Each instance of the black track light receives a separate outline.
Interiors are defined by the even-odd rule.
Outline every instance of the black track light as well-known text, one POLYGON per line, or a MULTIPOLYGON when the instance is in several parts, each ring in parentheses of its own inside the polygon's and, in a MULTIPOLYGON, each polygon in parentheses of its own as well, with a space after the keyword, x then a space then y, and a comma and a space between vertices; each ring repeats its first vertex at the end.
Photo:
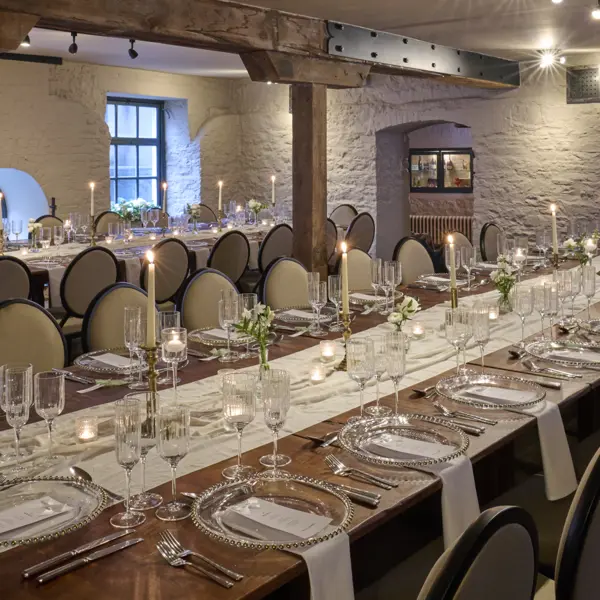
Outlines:
POLYGON ((74 54, 78 53, 78 46, 76 42, 77 33, 72 31, 71 36, 73 41, 72 42, 68 49, 69 53, 74 54))
POLYGON ((27 48, 31 46, 31 42, 29 34, 28 36, 27 34, 19 46, 24 47, 26 47, 27 48))
POLYGON ((138 57, 138 53, 134 48, 135 40, 133 39, 128 40, 130 41, 131 46, 129 50, 128 49, 128 53, 131 59, 135 59, 138 57))

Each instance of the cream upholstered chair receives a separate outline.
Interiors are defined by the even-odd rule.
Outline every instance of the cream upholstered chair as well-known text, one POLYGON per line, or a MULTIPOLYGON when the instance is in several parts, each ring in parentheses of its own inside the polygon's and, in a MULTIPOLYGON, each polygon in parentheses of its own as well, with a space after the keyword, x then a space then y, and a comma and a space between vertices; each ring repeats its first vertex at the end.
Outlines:
POLYGON ((206 223, 213 223, 218 221, 216 213, 208 206, 204 204, 200 204, 198 211, 198 221, 206 223))
POLYGON ((293 248, 293 230, 288 224, 279 224, 271 229, 267 234, 260 245, 258 253, 258 266, 260 271, 264 272, 267 268, 275 259, 283 257, 291 257, 293 248))
POLYGON ((47 215, 43 215, 39 217, 34 221, 37 223, 41 223, 42 227, 46 227, 63 226, 63 220, 58 217, 49 214, 47 215))
MULTIPOLYGON (((166 238, 153 246, 155 269, 155 285, 156 303, 166 310, 173 306, 166 304, 176 302, 179 292, 188 276, 190 259, 186 245, 177 238, 166 238)), ((142 265, 140 279, 142 288, 147 291, 147 283, 148 261, 146 257, 142 265)))
POLYGON ((537 534, 533 520, 527 512, 517 507, 498 507, 485 511, 437 561, 419 593, 418 600, 531 600, 536 583, 537 534))
POLYGON ((60 290, 61 303, 66 312, 59 321, 64 333, 69 336, 81 333, 82 320, 88 307, 97 294, 109 286, 116 283, 118 279, 118 263, 116 258, 110 250, 100 246, 95 246, 87 249, 77 255, 68 266, 61 281, 60 290))
POLYGON ((453 236, 455 247, 459 251, 463 246, 472 250, 473 246, 469 240, 465 235, 460 232, 455 232, 449 234, 453 236))
POLYGON ((306 268, 298 261, 292 258, 282 258, 271 264, 263 279, 260 296, 262 301, 274 310, 278 309, 296 307, 308 307, 308 280, 306 268))
POLYGON ((24 362, 33 364, 33 372, 47 371, 53 368, 63 368, 68 363, 66 340, 58 324, 51 314, 39 305, 26 299, 11 299, 0 303, 0 364, 11 362, 24 362))
POLYGON ((213 269, 202 269, 190 278, 183 289, 177 308, 180 312, 182 325, 190 331, 198 329, 219 327, 218 304, 223 290, 231 290, 237 294, 237 289, 231 280, 224 274, 213 269))
MULTIPOLYGON (((349 291, 362 291, 371 289, 371 269, 372 259, 367 253, 359 249, 353 248, 348 251, 348 285, 349 291)), ((339 275, 341 271, 341 256, 337 264, 336 271, 339 275)))
POLYGON ((338 235, 337 229, 336 225, 331 218, 327 218, 326 223, 326 238, 327 258, 330 262, 335 256, 337 247, 338 235))
POLYGON ((343 204, 336 207, 331 213, 329 217, 334 223, 335 225, 340 227, 344 229, 347 229, 352 221, 358 214, 357 210, 350 204, 343 204))
POLYGON ((30 270, 26 263, 15 257, 9 256, 0 256, 0 301, 16 298, 29 298, 31 292, 32 282, 32 278, 30 270))
POLYGON ((96 228, 96 235, 104 235, 108 234, 108 227, 109 223, 120 223, 122 220, 121 216, 117 213, 112 211, 104 211, 97 215, 95 220, 96 228))
POLYGON ((244 234, 239 231, 234 230, 226 233, 219 238, 213 247, 207 262, 207 266, 217 270, 225 274, 236 284, 244 272, 248 264, 250 253, 250 248, 248 240, 244 234))
POLYGON ((483 225, 480 235, 480 248, 482 259, 486 261, 496 262, 498 253, 497 241, 502 232, 501 228, 493 222, 488 222, 483 225))
POLYGON ((408 285, 414 283, 422 274, 429 274, 434 272, 434 267, 433 262, 429 253, 422 243, 414 237, 407 236, 399 241, 394 250, 393 255, 393 260, 400 262, 402 266, 402 281, 403 285, 408 285))
POLYGON ((349 225, 346 234, 345 239, 350 249, 356 248, 368 253, 372 245, 375 235, 375 224, 373 218, 369 213, 363 212, 356 216, 349 225))
POLYGON ((113 285, 103 290, 97 295, 89 306, 83 319, 82 334, 82 344, 84 352, 124 346, 124 307, 129 306, 139 306, 142 310, 142 315, 146 317, 147 299, 146 292, 131 284, 122 282, 113 285))

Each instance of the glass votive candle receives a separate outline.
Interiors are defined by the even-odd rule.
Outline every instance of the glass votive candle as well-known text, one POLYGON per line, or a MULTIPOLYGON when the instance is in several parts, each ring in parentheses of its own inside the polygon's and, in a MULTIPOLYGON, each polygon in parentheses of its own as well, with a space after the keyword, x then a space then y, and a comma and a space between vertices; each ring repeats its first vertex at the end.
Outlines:
POLYGON ((323 364, 316 364, 311 367, 310 374, 310 381, 314 384, 319 383, 325 380, 326 376, 326 370, 323 364))
POLYGON ((150 240, 156 240, 156 232, 155 234, 154 232, 150 234, 149 237, 150 240))
POLYGON ((78 441, 83 442, 87 442, 95 440, 98 436, 98 417, 94 416, 83 416, 76 418, 76 433, 78 441))
POLYGON ((27 255, 28 253, 28 249, 26 248, 22 248, 20 252, 21 255, 27 255))
POLYGON ((325 363, 329 363, 334 361, 336 356, 336 345, 334 341, 325 340, 320 342, 320 353, 321 361, 325 363))
POLYGON ((105 241, 107 244, 111 244, 113 241, 113 236, 111 236, 107 235, 106 237, 105 235, 105 241))
POLYGON ((412 325, 411 330, 411 334, 413 338, 419 340, 419 339, 423 339, 425 337, 426 333, 424 325, 420 322, 414 322, 412 325))
POLYGON ((229 230, 233 229, 233 225, 230 223, 227 224, 227 229, 229 230))
POLYGON ((269 222, 265 219, 264 218, 261 222, 262 226, 266 226, 268 223, 269 222))
POLYGON ((498 320, 499 316, 499 308, 497 303, 493 303, 488 305, 488 311, 489 321, 494 322, 498 320))
POLYGON ((175 236, 179 235, 179 229, 174 229, 172 233, 174 237, 175 236))
POLYGON ((218 227, 213 227, 212 226, 211 231, 214 234, 218 234, 219 230, 218 231, 218 227))

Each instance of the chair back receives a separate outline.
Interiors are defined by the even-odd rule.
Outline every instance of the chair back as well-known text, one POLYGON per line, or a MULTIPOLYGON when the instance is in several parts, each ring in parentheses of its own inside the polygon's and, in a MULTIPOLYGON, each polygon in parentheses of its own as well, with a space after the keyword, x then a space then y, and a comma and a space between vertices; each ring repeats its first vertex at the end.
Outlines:
POLYGON ((502 233, 502 231, 499 226, 492 222, 488 222, 483 225, 480 235, 480 248, 482 260, 494 262, 497 260, 498 252, 497 242, 498 238, 502 233))
POLYGON ((258 266, 260 271, 264 272, 274 259, 284 257, 288 257, 292 256, 293 244, 293 230, 288 224, 279 224, 269 231, 260 245, 258 253, 258 266))
POLYGON ((53 228, 55 226, 63 226, 63 220, 53 215, 47 214, 48 215, 43 215, 39 217, 35 221, 36 223, 40 223, 43 227, 49 227, 53 228))
MULTIPOLYGON (((372 259, 367 253, 359 249, 353 248, 348 251, 348 288, 350 292, 369 290, 371 289, 371 269, 372 259)), ((341 255, 336 266, 336 273, 341 275, 341 255)))
POLYGON ((463 246, 472 250, 473 246, 468 238, 460 232, 456 231, 451 233, 454 239, 455 249, 460 250, 463 246))
POLYGON ((190 331, 198 329, 219 327, 218 304, 223 290, 231 290, 238 293, 234 284, 225 274, 213 269, 202 269, 190 277, 183 290, 177 307, 180 312, 182 325, 190 331))
MULTIPOLYGON (((156 303, 161 304, 176 298, 188 275, 190 267, 190 257, 186 246, 181 240, 174 238, 167 238, 154 245, 152 249, 155 265, 155 287, 156 303)), ((148 268, 148 261, 146 257, 142 265, 140 279, 142 289, 147 290, 148 268)))
POLYGON ((122 282, 110 286, 99 293, 90 304, 85 314, 82 326, 82 343, 84 352, 112 348, 124 347, 124 309, 128 306, 139 306, 142 310, 142 315, 146 316, 147 300, 147 295, 145 291, 131 284, 122 282))
POLYGON ((16 257, 8 256, 0 256, 0 302, 15 298, 29 298, 32 286, 32 279, 31 272, 26 263, 16 257))
POLYGON ((352 221, 358 214, 357 210, 350 204, 343 204, 336 207, 331 213, 329 217, 334 223, 337 226, 347 229, 352 221))
POLYGON ((97 215, 95 220, 96 232, 97 235, 104 235, 108 234, 108 227, 109 223, 120 223, 122 220, 121 216, 117 213, 112 211, 103 211, 97 215))
POLYGON ((11 362, 24 362, 33 364, 33 372, 47 371, 53 368, 64 368, 68 363, 67 344, 59 325, 51 314, 38 304, 26 299, 12 299, 0 302, 0 364, 11 362))
POLYGON ((336 251, 338 238, 338 233, 336 225, 331 218, 327 218, 326 223, 326 241, 327 257, 328 261, 332 259, 336 251))
POLYGON ((206 223, 210 223, 217 222, 218 218, 213 209, 208 206, 204 204, 200 204, 198 210, 197 215, 197 219, 201 222, 206 223))
POLYGON ((250 255, 250 247, 247 237, 240 231, 233 230, 226 233, 219 238, 213 247, 208 259, 207 264, 209 268, 215 269, 225 274, 236 284, 244 272, 248 264, 250 255))
POLYGON ((408 236, 399 241, 394 250, 393 255, 393 260, 399 261, 402 266, 402 281, 403 285, 408 285, 414 283, 421 275, 435 272, 432 259, 429 253, 423 244, 415 238, 408 236))
POLYGON ((437 561, 419 593, 418 600, 530 600, 535 590, 537 571, 538 545, 536 528, 532 517, 524 510, 518 507, 496 507, 485 511, 437 561))
POLYGON ((292 258, 281 258, 273 263, 269 268, 263 280, 260 297, 263 303, 268 305, 274 310, 278 309, 296 307, 308 307, 308 280, 306 268, 298 261, 292 258))
POLYGON ((363 212, 356 216, 349 225, 346 234, 345 239, 350 249, 356 248, 368 253, 372 245, 375 235, 375 224, 373 218, 369 213, 363 212))
POLYGON ((107 287, 118 282, 118 262, 114 254, 106 248, 99 246, 95 246, 87 249, 78 254, 67 267, 60 284, 60 293, 61 301, 68 315, 79 318, 83 318, 88 307, 97 294, 107 287))
POLYGON ((159 218, 156 224, 156 227, 161 228, 165 228, 165 229, 169 227, 169 214, 166 212, 162 212, 162 209, 159 214, 159 218))

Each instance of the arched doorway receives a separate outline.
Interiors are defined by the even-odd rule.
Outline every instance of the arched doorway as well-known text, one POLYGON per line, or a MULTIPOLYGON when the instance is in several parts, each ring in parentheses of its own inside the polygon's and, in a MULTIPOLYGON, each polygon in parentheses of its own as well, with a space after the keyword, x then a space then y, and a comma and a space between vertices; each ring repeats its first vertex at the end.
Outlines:
POLYGON ((4 196, 8 221, 22 220, 23 232, 20 237, 27 236, 27 221, 31 218, 35 218, 48 213, 48 204, 47 199, 41 187, 33 177, 24 171, 11 168, 0 168, 0 189, 4 196))

